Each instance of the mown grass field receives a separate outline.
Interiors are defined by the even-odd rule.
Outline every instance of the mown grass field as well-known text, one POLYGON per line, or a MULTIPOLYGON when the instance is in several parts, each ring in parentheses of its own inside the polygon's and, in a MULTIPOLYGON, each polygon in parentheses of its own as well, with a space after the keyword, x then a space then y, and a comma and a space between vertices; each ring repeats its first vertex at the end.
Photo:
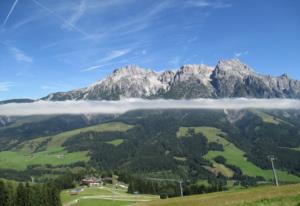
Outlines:
POLYGON ((83 188, 85 189, 77 195, 70 195, 68 190, 63 191, 61 194, 61 199, 64 206, 69 206, 73 205, 80 206, 95 206, 93 205, 102 206, 127 206, 135 204, 137 202, 150 201, 159 199, 159 196, 149 195, 136 195, 128 194, 126 188, 113 188, 112 185, 105 185, 107 186, 83 188))
MULTIPOLYGON (((94 131, 97 132, 105 132, 114 131, 125 132, 135 126, 130 125, 119 122, 112 122, 110 123, 106 123, 74 130, 65 132, 55 135, 46 137, 42 137, 31 140, 26 142, 22 144, 17 148, 13 150, 0 152, 0 168, 5 169, 25 170, 27 166, 37 164, 44 165, 48 164, 56 166, 61 165, 66 165, 82 161, 87 161, 90 159, 88 155, 88 151, 80 152, 75 152, 69 153, 65 151, 62 145, 67 139, 82 132, 94 131), (35 149, 39 147, 46 139, 47 141, 43 151, 36 152, 35 149)), ((117 146, 122 143, 123 140, 116 140, 107 143, 117 146)))
POLYGON ((243 189, 225 192, 212 193, 208 194, 190 196, 182 198, 172 198, 165 200, 161 200, 153 201, 145 203, 137 204, 137 206, 300 206, 300 184, 294 185, 287 185, 278 187, 270 186, 264 186, 248 189, 243 189))
POLYGON ((78 206, 127 206, 135 204, 135 202, 129 201, 121 201, 117 200, 119 201, 105 200, 99 200, 91 199, 89 200, 81 200, 75 205, 78 206))
MULTIPOLYGON (((233 144, 228 141, 224 138, 219 135, 227 135, 219 129, 211 127, 180 127, 177 133, 177 138, 181 138, 187 135, 188 129, 194 129, 196 133, 201 133, 207 138, 208 142, 215 142, 223 145, 224 151, 209 151, 204 157, 209 160, 215 165, 215 169, 227 176, 231 174, 230 170, 226 167, 222 167, 214 162, 214 158, 218 156, 222 156, 226 159, 227 163, 236 166, 240 168, 244 174, 255 177, 256 176, 261 176, 269 180, 273 179, 273 174, 271 170, 265 170, 258 167, 252 163, 248 161, 245 157, 245 153, 239 149, 233 144)), ((295 182, 300 182, 300 178, 296 176, 291 175, 284 171, 277 171, 278 177, 280 181, 295 182)))

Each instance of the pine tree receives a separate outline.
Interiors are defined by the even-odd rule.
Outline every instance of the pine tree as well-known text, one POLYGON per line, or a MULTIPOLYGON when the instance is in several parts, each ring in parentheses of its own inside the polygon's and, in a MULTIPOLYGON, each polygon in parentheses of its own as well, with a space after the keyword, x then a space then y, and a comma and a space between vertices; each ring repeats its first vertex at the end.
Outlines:
POLYGON ((25 196, 24 194, 25 199, 24 206, 32 206, 32 193, 31 188, 28 182, 25 184, 25 196))
POLYGON ((54 206, 61 206, 60 191, 54 186, 56 185, 51 184, 47 184, 47 191, 48 195, 47 193, 49 204, 49 205, 54 206))
POLYGON ((3 206, 8 206, 9 196, 6 184, 2 181, 0 181, 0 205, 3 206))
POLYGON ((15 189, 12 183, 10 182, 7 183, 8 199, 9 197, 8 201, 8 205, 10 206, 14 206, 15 204, 15 200, 16 196, 15 193, 15 189))
POLYGON ((24 203, 26 200, 26 195, 25 193, 26 191, 24 187, 23 183, 19 183, 18 188, 17 186, 16 201, 16 206, 28 206, 24 203))

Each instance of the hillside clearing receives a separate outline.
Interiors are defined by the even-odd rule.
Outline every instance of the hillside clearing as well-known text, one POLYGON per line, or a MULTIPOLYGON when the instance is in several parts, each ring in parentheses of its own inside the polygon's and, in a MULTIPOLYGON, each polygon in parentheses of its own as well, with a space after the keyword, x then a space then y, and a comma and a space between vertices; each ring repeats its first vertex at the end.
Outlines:
POLYGON ((88 153, 86 152, 75 152, 69 153, 65 151, 63 147, 55 147, 47 149, 46 151, 37 152, 30 154, 23 153, 22 151, 6 151, 0 152, 0 169, 7 169, 24 170, 29 165, 39 165, 37 164, 44 165, 49 164, 55 166, 62 165, 66 165, 81 161, 85 162, 89 160, 88 153))
MULTIPOLYGON (((24 170, 27 166, 32 165, 38 165, 36 164, 44 165, 49 164, 54 166, 71 164, 77 162, 87 162, 90 158, 88 155, 88 151, 74 152, 70 153, 66 151, 62 145, 67 139, 75 135, 79 134, 83 132, 93 131, 98 132, 125 132, 134 127, 134 126, 119 122, 110 122, 83 128, 61 133, 53 136, 46 137, 42 137, 27 141, 19 145, 18 147, 11 151, 4 151, 0 152, 0 169, 7 169, 24 170), (38 147, 40 150, 36 151, 38 147)), ((119 145, 124 141, 116 139, 116 140, 107 143, 117 146, 119 145)))
MULTIPOLYGON (((238 167, 242 170, 243 174, 254 177, 257 176, 261 176, 268 180, 272 180, 273 174, 271 170, 265 170, 258 167, 252 163, 248 161, 245 157, 245 153, 241 150, 237 148, 234 144, 228 141, 224 138, 219 135, 227 135, 219 129, 211 127, 180 127, 177 133, 177 138, 181 138, 185 136, 189 129, 194 129, 195 133, 202 133, 206 137, 208 142, 215 142, 223 145, 224 151, 210 151, 203 157, 215 164, 214 158, 218 156, 223 156, 226 160, 227 163, 238 167)), ((284 171, 277 171, 279 180, 284 181, 291 182, 300 181, 299 177, 291 175, 284 171)), ((225 173, 221 169, 220 172, 225 173)), ((217 167, 213 169, 218 169, 217 167)))

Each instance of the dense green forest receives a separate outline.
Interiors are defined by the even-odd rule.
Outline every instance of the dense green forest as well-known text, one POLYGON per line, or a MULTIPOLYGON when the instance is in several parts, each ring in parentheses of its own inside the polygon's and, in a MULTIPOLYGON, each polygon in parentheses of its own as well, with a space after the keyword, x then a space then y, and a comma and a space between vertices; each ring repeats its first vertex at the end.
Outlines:
POLYGON ((47 184, 37 184, 31 185, 28 183, 24 184, 20 182, 16 187, 13 183, 5 182, 0 180, 0 200, 1 206, 42 206, 40 205, 47 206, 61 206, 60 191, 56 185, 51 183, 47 184))

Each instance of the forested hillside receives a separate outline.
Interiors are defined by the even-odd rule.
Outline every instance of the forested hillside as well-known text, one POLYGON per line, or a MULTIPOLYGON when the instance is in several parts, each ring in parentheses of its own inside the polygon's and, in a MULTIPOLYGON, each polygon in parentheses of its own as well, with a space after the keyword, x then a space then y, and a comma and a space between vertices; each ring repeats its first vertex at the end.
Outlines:
MULTIPOLYGON (((0 176, 12 179, 27 180, 32 176, 42 180, 46 174, 57 175, 70 170, 89 167, 101 171, 114 171, 125 182, 130 183, 130 191, 141 190, 148 182, 152 188, 146 191, 153 194, 157 190, 162 190, 162 185, 156 185, 143 177, 154 177, 180 179, 185 182, 185 192, 191 194, 210 189, 197 188, 201 185, 208 185, 215 187, 213 191, 232 185, 249 186, 264 183, 272 182, 272 177, 271 163, 267 156, 272 155, 276 156, 275 164, 280 182, 300 182, 300 111, 288 111, 276 110, 272 111, 254 110, 229 111, 219 110, 146 110, 144 111, 132 111, 119 116, 95 116, 88 121, 82 116, 72 116, 72 120, 67 116, 38 116, 26 119, 19 117, 13 117, 10 124, 1 128, 0 133, 1 150, 0 155, 0 176), (47 126, 47 130, 43 129, 47 126)), ((178 190, 172 192, 177 194, 178 190)))

